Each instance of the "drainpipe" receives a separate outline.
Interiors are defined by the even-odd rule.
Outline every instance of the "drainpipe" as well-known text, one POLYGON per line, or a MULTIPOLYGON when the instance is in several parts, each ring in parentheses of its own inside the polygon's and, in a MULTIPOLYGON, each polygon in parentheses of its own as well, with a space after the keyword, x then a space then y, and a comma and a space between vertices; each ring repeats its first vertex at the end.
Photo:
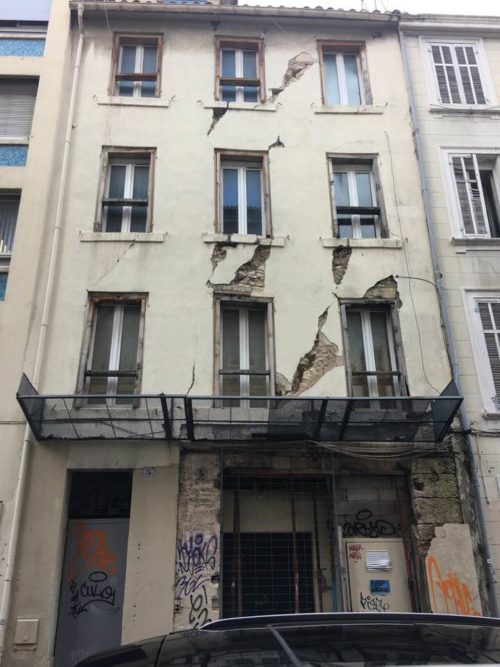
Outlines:
MULTIPOLYGON (((77 92, 84 41, 83 22, 83 4, 78 4, 78 24, 79 36, 73 74, 61 168, 61 172, 52 236, 52 241, 39 335, 34 365, 33 378, 33 383, 36 387, 40 380, 42 364, 44 357, 49 319, 53 298, 55 276, 58 257, 70 153, 77 92)), ((14 509, 5 567, 3 591, 0 608, 0 665, 7 665, 4 659, 5 645, 5 637, 11 601, 13 579, 16 565, 17 551, 19 543, 20 524, 22 516, 29 466, 32 442, 30 429, 28 424, 25 429, 23 440, 19 473, 14 502, 14 509)))
MULTIPOLYGON (((398 31, 409 100, 414 140, 421 182, 421 189, 423 200, 435 281, 438 297, 443 333, 452 372, 452 376, 458 388, 460 394, 462 394, 459 369, 454 346, 445 293, 439 263, 435 237, 431 203, 427 186, 427 181, 420 129, 416 108, 413 86, 404 34, 399 24, 398 31)), ((463 429, 465 433, 464 438, 466 451, 471 464, 471 489, 477 514, 477 518, 487 580, 488 596, 492 617, 498 617, 498 607, 495 592, 496 581, 494 567, 487 532, 484 511, 481 496, 481 487, 478 472, 479 464, 470 435, 470 422, 465 402, 461 402, 460 415, 463 429)))

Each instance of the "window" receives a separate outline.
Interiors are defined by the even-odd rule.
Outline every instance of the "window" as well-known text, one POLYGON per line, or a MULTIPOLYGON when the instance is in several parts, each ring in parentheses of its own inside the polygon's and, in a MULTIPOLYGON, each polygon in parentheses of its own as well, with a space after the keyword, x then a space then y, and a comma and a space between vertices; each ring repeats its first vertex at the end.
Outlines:
MULTIPOLYGON (((90 323, 90 336, 87 346, 88 350, 83 375, 83 393, 100 395, 105 394, 124 395, 137 393, 139 384, 145 302, 145 297, 132 297, 106 296, 104 297, 94 297, 91 302, 90 323)), ((112 399, 117 404, 129 404, 133 402, 130 397, 112 399)), ((102 397, 88 399, 89 403, 105 403, 102 397)), ((109 406, 111 399, 106 402, 109 406)))
POLYGON ((17 138, 21 138, 26 139, 31 133, 31 128, 37 92, 38 82, 36 79, 28 79, 0 78, 0 137, 17 138))
POLYGON ((500 195, 499 191, 500 179, 500 169, 499 156, 484 154, 449 154, 449 160, 452 170, 461 231, 464 236, 475 237, 500 238, 500 195))
POLYGON ((268 197, 267 182, 267 156, 263 154, 218 153, 219 193, 220 208, 219 213, 219 228, 223 233, 232 234, 254 234, 260 236, 269 235, 268 197))
POLYGON ((151 184, 152 159, 153 151, 144 149, 131 149, 124 151, 104 151, 104 191, 98 216, 99 221, 96 225, 96 229, 108 232, 145 232, 151 230, 151 203, 152 199, 151 184))
POLYGON ((262 44, 260 40, 225 40, 218 39, 216 46, 217 50, 216 65, 216 98, 228 102, 264 102, 263 65, 263 59, 262 44))
POLYGON ((334 218, 337 236, 341 238, 351 238, 355 239, 368 238, 377 238, 382 236, 381 210, 377 203, 377 195, 374 176, 374 163, 373 159, 352 161, 352 159, 335 158, 330 161, 332 188, 332 194, 334 205, 334 218))
MULTIPOLYGON (((269 396, 272 390, 270 352, 268 344, 271 303, 255 302, 243 304, 236 301, 219 301, 220 337, 218 379, 218 392, 224 396, 269 396)), ((239 406, 241 402, 230 401, 228 404, 233 407, 239 406)), ((251 405, 257 407, 256 401, 251 405)))
POLYGON ((19 193, 16 192, 12 193, 0 193, 0 300, 4 300, 7 286, 8 274, 13 247, 17 221, 20 198, 19 193))
POLYGON ((484 82, 481 75, 478 45, 474 43, 431 43, 428 47, 430 52, 438 103, 442 104, 465 105, 484 105, 489 101, 486 96, 484 82))
POLYGON ((366 93, 363 89, 362 64, 363 44, 324 44, 320 43, 319 48, 322 78, 323 96, 323 102, 328 105, 349 105, 356 106, 370 102, 366 93))
POLYGON ((350 383, 350 389, 353 396, 370 396, 374 397, 392 396, 401 395, 401 374, 398 370, 398 361, 396 355, 394 331, 391 308, 383 305, 345 305, 343 314, 346 333, 346 348, 348 352, 348 371, 350 383))
POLYGON ((161 38, 157 36, 125 35, 116 35, 115 40, 115 65, 111 93, 119 96, 138 97, 159 97, 160 91, 161 38))
POLYGON ((484 402, 488 410, 500 412, 500 297, 495 295, 489 296, 478 294, 469 295, 472 317, 472 343, 479 375, 479 382, 484 402))

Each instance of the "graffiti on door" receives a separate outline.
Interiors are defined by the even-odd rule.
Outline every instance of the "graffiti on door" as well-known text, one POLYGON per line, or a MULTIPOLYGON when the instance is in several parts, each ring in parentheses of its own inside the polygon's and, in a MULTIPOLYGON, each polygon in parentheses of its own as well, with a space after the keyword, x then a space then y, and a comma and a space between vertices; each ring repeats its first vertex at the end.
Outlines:
POLYGON ((209 535, 199 532, 186 536, 184 540, 178 540, 177 555, 176 606, 178 610, 183 609, 183 600, 187 600, 189 605, 188 623, 190 627, 196 628, 211 620, 209 616, 209 610, 207 586, 217 569, 218 536, 214 535, 209 535))
POLYGON ((105 531, 88 527, 84 521, 80 521, 75 524, 73 536, 75 546, 69 562, 68 571, 68 579, 72 579, 76 573, 89 572, 94 570, 98 570, 112 576, 117 574, 117 563, 118 559, 117 554, 110 550, 107 544, 106 535, 105 531))
POLYGON ((70 605, 69 614, 74 618, 88 611, 88 606, 93 603, 101 603, 113 607, 115 606, 116 591, 116 587, 110 584, 108 574, 103 571, 96 570, 89 573, 80 584, 78 577, 72 577, 69 582, 68 586, 70 594, 70 605))
POLYGON ((480 612, 474 608, 472 595, 468 586, 459 576, 456 572, 447 572, 445 576, 443 575, 439 564, 437 560, 434 556, 428 556, 426 560, 427 573, 431 596, 433 604, 433 611, 444 611, 460 615, 468 615, 481 616, 480 612))

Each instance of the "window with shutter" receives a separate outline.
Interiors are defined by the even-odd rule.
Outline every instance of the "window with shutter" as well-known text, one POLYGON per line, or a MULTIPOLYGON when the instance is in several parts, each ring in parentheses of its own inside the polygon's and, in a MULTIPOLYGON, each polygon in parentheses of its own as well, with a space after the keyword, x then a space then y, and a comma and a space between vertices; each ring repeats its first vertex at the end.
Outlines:
POLYGON ((30 136, 38 85, 38 81, 34 79, 20 79, 0 78, 0 137, 11 138, 20 138, 25 139, 30 136))
POLYGON ((449 160, 453 176, 460 220, 460 226, 463 235, 473 237, 496 238, 500 237, 500 207, 499 156, 483 153, 471 153, 469 154, 450 154, 449 160))
POLYGON ((433 43, 429 46, 438 93, 439 102, 443 104, 462 105, 483 105, 487 103, 484 83, 481 76, 477 45, 472 43, 467 44, 445 43, 433 43))
POLYGON ((476 306, 484 338, 484 345, 489 365, 491 376, 490 378, 494 394, 491 398, 496 409, 500 409, 500 300, 496 299, 492 300, 480 300, 476 301, 476 306))

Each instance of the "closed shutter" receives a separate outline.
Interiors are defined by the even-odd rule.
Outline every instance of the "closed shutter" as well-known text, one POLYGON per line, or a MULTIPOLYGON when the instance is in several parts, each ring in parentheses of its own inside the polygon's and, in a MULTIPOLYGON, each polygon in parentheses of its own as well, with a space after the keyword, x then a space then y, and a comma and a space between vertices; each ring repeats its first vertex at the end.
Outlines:
POLYGON ((493 382, 495 393, 494 400, 498 407, 500 400, 500 301, 495 301, 485 302, 481 300, 477 305, 483 331, 488 358, 492 375, 493 382))
POLYGON ((458 196, 458 201, 462 219, 462 227, 465 235, 488 235, 484 202, 477 159, 475 155, 469 154, 470 155, 453 156, 451 160, 458 196))
POLYGON ((448 104, 450 103, 457 104, 461 103, 460 93, 457 78, 453 61, 452 51, 449 45, 433 45, 431 50, 437 79, 440 97, 443 104, 448 104))
POLYGON ((471 105, 486 104, 487 100, 484 91, 480 75, 477 51, 473 44, 433 44, 430 49, 432 56, 439 92, 441 103, 446 104, 467 104, 471 105))
POLYGON ((38 84, 37 80, 27 79, 10 79, 2 78, 0 81, 0 137, 24 138, 30 135, 38 84))
POLYGON ((486 102, 481 82, 477 60, 473 45, 467 46, 461 46, 457 45, 454 48, 465 96, 465 103, 470 104, 485 104, 486 102))

